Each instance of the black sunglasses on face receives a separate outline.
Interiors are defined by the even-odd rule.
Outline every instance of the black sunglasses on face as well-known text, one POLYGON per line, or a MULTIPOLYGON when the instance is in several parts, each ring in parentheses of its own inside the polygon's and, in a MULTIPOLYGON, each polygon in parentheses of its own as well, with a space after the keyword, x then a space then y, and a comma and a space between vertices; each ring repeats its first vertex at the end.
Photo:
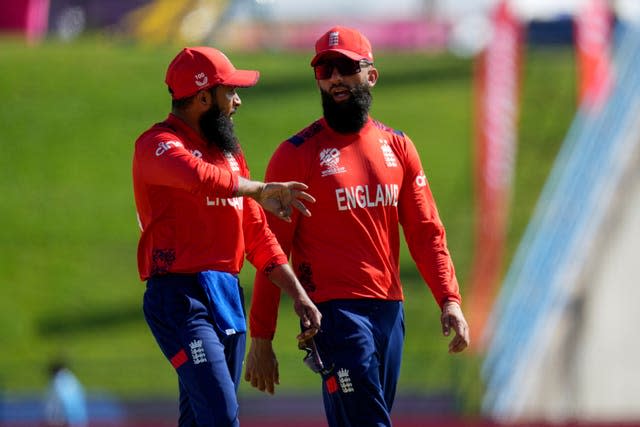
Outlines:
POLYGON ((361 71, 361 67, 373 65, 373 63, 363 60, 355 61, 348 58, 334 58, 336 59, 327 60, 317 63, 314 67, 315 76, 316 80, 320 80, 329 79, 332 75, 335 68, 342 76, 347 76, 355 74, 361 71))

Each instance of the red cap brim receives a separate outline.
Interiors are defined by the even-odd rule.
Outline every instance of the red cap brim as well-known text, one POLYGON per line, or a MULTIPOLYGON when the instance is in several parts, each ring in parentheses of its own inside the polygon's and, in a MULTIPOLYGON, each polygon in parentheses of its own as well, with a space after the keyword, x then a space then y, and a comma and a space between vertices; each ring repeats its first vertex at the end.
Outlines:
POLYGON ((227 86, 242 87, 251 87, 258 83, 260 73, 258 71, 250 70, 237 70, 229 76, 225 77, 226 78, 219 83, 227 86))
POLYGON ((369 60, 362 55, 348 50, 342 49, 327 49, 320 52, 315 55, 311 62, 311 66, 315 66, 318 61, 324 56, 331 53, 337 53, 345 56, 351 59, 356 61, 363 60, 369 60))

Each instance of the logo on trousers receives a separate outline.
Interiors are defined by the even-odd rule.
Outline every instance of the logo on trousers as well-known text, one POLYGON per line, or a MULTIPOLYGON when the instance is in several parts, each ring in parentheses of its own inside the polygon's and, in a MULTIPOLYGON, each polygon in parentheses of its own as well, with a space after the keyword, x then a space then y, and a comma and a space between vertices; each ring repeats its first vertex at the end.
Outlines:
POLYGON ((202 340, 197 339, 188 344, 189 345, 191 352, 193 363, 196 365, 207 361, 205 352, 203 346, 202 340))
POLYGON ((346 368, 342 368, 337 371, 338 380, 340 388, 343 393, 350 393, 355 391, 349 374, 349 370, 345 369, 346 368))

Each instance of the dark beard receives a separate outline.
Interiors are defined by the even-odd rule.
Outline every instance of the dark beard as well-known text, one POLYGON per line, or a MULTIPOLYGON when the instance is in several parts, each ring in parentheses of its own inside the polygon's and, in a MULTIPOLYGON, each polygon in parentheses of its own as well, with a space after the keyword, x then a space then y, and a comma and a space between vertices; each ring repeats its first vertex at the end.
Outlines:
POLYGON ((233 121, 227 116, 221 112, 217 105, 212 105, 212 107, 201 116, 199 120, 200 128, 208 144, 217 146, 222 152, 234 154, 239 152, 240 148, 234 132, 233 121))
POLYGON ((360 84, 350 89, 351 95, 349 99, 342 103, 336 103, 330 93, 320 90, 321 94, 324 117, 327 122, 332 129, 339 133, 351 133, 358 132, 368 120, 368 115, 372 100, 371 93, 368 84, 360 84))

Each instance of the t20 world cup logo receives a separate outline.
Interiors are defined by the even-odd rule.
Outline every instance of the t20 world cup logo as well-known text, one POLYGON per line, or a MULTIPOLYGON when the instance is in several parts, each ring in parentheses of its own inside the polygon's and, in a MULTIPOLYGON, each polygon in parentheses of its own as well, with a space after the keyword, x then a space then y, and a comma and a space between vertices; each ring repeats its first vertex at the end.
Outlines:
POLYGON ((321 176, 325 177, 326 176, 346 172, 345 168, 339 166, 340 158, 340 151, 335 148, 325 148, 320 153, 320 166, 325 168, 321 172, 321 176))

